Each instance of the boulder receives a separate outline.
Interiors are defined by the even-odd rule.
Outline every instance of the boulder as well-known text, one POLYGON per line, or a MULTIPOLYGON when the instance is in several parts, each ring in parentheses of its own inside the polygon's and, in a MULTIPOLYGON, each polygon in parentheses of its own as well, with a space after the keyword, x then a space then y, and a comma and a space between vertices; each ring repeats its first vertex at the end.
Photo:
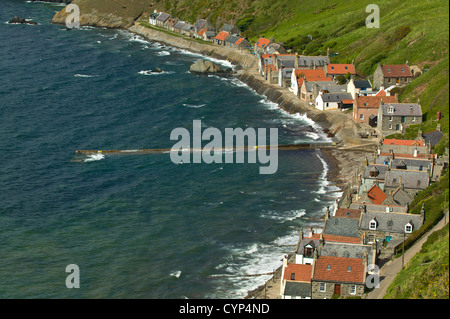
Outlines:
POLYGON ((218 65, 210 61, 206 61, 201 59, 198 59, 195 63, 190 66, 190 70, 191 72, 200 73, 226 73, 226 71, 224 70, 218 65))
POLYGON ((27 24, 36 25, 39 24, 35 22, 30 20, 26 20, 25 18, 20 18, 16 16, 8 22, 11 24, 27 24))

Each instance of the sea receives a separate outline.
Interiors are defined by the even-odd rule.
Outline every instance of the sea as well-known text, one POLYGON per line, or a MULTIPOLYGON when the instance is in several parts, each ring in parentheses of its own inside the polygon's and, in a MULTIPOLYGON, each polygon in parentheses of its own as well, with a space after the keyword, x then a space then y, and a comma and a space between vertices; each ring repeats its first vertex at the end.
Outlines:
POLYGON ((170 149, 176 142, 169 137, 175 128, 192 129, 194 120, 201 120, 202 129, 216 128, 223 132, 228 128, 278 128, 278 144, 331 141, 319 126, 304 115, 287 113, 234 77, 191 74, 188 67, 198 59, 212 60, 226 68, 235 68, 227 61, 217 60, 151 41, 125 31, 87 27, 70 30, 50 23, 54 14, 64 7, 59 4, 13 0, 3 0, 0 12, 0 298, 165 299, 238 299, 264 284, 281 264, 283 256, 293 252, 301 228, 321 228, 326 206, 333 205, 340 190, 326 179, 328 168, 325 157, 317 150, 278 151, 278 170, 273 174, 260 174, 261 163, 175 163, 167 152, 152 154, 96 154, 82 157, 76 150, 101 150, 170 149), (14 16, 31 19, 39 25, 8 24, 14 16), (73 273, 69 265, 76 265, 80 288, 69 288, 73 273), (163 72, 153 73, 159 67, 163 72))

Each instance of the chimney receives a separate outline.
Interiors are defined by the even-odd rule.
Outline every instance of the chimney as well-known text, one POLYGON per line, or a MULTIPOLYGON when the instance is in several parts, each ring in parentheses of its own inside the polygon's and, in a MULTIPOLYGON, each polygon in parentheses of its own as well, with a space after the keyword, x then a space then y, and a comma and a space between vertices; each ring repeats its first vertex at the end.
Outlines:
POLYGON ((312 238, 314 233, 313 228, 314 227, 310 227, 310 229, 308 235, 309 238, 312 238))
POLYGON ((441 131, 441 124, 437 124, 436 129, 437 131, 441 131))
POLYGON ((294 68, 298 68, 299 67, 298 62, 298 52, 295 52, 295 55, 294 68))
POLYGON ((410 61, 406 60, 406 65, 409 66, 409 62, 410 61))
POLYGON ((413 156, 416 157, 417 157, 418 154, 417 149, 417 147, 414 151, 414 152, 413 156))

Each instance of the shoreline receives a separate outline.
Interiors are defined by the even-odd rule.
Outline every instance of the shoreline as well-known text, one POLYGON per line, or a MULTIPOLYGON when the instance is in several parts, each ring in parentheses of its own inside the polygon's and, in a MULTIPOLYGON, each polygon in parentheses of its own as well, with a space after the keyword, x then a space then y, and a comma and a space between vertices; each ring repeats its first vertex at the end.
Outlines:
MULTIPOLYGON (((354 122, 349 118, 351 122, 349 126, 348 116, 341 112, 323 112, 310 107, 296 96, 286 89, 274 84, 270 84, 264 81, 256 69, 257 57, 248 52, 242 52, 236 49, 201 43, 180 37, 176 37, 158 30, 145 27, 136 22, 130 27, 111 27, 133 33, 143 37, 147 40, 160 43, 207 57, 229 62, 235 66, 235 71, 232 75, 259 94, 265 97, 270 101, 277 104, 279 108, 291 114, 299 113, 306 116, 320 126, 323 131, 330 132, 333 141, 344 149, 356 145, 362 145, 356 137, 356 131, 353 126, 354 122)), ((338 188, 343 194, 349 182, 348 177, 353 175, 356 167, 346 165, 346 160, 360 160, 362 151, 353 150, 349 151, 337 149, 319 150, 328 168, 325 180, 338 188)), ((264 285, 248 291, 244 299, 280 299, 280 284, 282 268, 282 264, 264 285)), ((293 260, 294 254, 289 254, 289 261, 293 260)))

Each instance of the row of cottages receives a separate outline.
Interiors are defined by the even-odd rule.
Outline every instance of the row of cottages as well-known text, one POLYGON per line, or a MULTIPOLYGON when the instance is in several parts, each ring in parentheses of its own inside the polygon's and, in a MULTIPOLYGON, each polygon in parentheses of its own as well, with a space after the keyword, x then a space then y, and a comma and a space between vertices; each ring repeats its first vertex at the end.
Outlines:
POLYGON ((215 44, 229 47, 237 49, 250 49, 251 45, 249 41, 244 37, 241 36, 241 32, 236 26, 228 24, 224 24, 217 35, 214 37, 213 41, 215 44))
POLYGON ((435 165, 436 161, 435 157, 431 154, 431 146, 426 144, 421 140, 407 140, 383 139, 372 163, 365 159, 362 171, 358 179, 357 192, 355 196, 354 202, 375 204, 408 206, 411 203, 418 192, 424 189, 439 178, 441 171, 441 167, 435 165))
POLYGON ((351 297, 362 296, 366 291, 367 287, 366 282, 367 276, 376 273, 373 265, 377 265, 381 256, 389 256, 396 253, 403 239, 409 236, 423 225, 425 214, 423 207, 420 214, 407 214, 407 207, 353 203, 350 208, 342 208, 336 207, 332 216, 328 208, 325 216, 324 227, 321 233, 314 233, 312 228, 306 236, 301 228, 299 240, 296 247, 294 262, 288 264, 286 256, 283 260, 282 274, 280 286, 280 294, 283 299, 328 299, 334 297, 351 297))
POLYGON ((207 41, 214 42, 215 44, 227 46, 239 49, 248 49, 252 46, 247 39, 241 36, 241 32, 236 26, 229 24, 224 24, 220 29, 218 34, 216 33, 216 29, 209 19, 200 19, 193 25, 188 22, 182 21, 171 16, 170 14, 162 12, 159 13, 155 11, 149 17, 149 24, 190 37, 201 39, 207 41))

